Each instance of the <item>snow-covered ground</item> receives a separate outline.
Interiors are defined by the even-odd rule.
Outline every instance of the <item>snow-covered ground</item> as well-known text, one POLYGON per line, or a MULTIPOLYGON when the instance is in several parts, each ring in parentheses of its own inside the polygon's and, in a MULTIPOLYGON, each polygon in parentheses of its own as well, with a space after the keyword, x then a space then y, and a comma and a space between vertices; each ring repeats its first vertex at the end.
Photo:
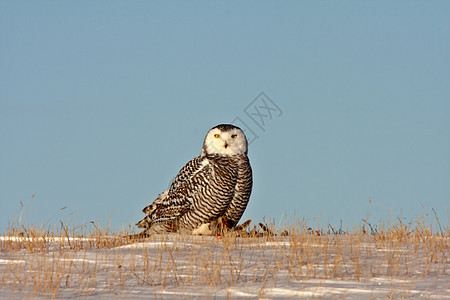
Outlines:
POLYGON ((225 238, 171 235, 159 236, 129 244, 101 244, 92 239, 61 238, 41 240, 1 236, 0 274, 0 299, 43 298, 124 299, 223 298, 281 298, 296 299, 300 298, 359 299, 450 299, 450 290, 448 238, 420 243, 408 241, 380 241, 369 235, 348 235, 316 236, 304 234, 296 237, 246 238, 225 238))

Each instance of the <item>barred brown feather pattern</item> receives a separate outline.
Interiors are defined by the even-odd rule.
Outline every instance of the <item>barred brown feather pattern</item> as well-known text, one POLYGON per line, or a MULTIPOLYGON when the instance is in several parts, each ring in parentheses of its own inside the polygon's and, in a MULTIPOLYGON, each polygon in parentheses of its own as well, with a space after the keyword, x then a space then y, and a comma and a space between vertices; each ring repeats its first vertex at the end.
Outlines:
POLYGON ((235 193, 233 198, 223 217, 223 221, 227 224, 229 228, 236 226, 243 214, 247 206, 251 194, 253 181, 252 180, 252 170, 249 161, 248 157, 244 155, 240 155, 240 161, 239 159, 237 182, 235 188, 235 193))
POLYGON ((199 181, 197 177, 202 177, 200 171, 207 173, 209 172, 208 167, 201 163, 206 159, 202 157, 197 157, 188 162, 180 171, 172 183, 169 189, 161 195, 150 205, 142 211, 148 215, 143 220, 138 223, 138 227, 143 228, 150 228, 153 224, 164 223, 167 230, 169 228, 178 229, 178 219, 187 211, 192 207, 190 200, 190 183, 199 181))
POLYGON ((223 215, 234 197, 237 180, 238 170, 238 157, 232 156, 210 155, 206 156, 208 162, 208 172, 200 172, 196 180, 191 181, 188 189, 192 194, 190 199, 192 204, 192 209, 186 212, 180 219, 180 226, 184 228, 194 228, 201 224, 209 222, 223 215))
POLYGON ((251 169, 248 159, 245 155, 226 156, 218 155, 199 156, 190 161, 182 168, 165 195, 161 199, 157 198, 153 204, 144 208, 144 212, 149 214, 137 225, 142 228, 150 228, 152 224, 164 223, 165 229, 187 228, 191 229, 225 215, 229 225, 234 226, 240 219, 247 205, 250 196, 252 184, 252 176, 251 169))

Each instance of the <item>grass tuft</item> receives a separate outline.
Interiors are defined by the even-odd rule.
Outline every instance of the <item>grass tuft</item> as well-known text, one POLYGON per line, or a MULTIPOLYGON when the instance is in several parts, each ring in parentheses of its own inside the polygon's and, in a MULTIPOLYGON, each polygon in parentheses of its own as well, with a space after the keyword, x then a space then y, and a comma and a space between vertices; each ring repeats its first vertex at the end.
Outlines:
MULTIPOLYGON (((309 280, 342 280, 369 281, 379 277, 398 280, 410 279, 417 280, 429 276, 448 276, 449 230, 440 226, 438 231, 426 223, 425 217, 406 223, 399 219, 390 226, 383 223, 374 225, 364 220, 360 227, 350 230, 331 226, 319 229, 310 228, 305 221, 285 222, 282 227, 263 223, 258 226, 271 234, 250 234, 246 236, 224 235, 219 238, 171 234, 156 235, 145 238, 126 238, 134 233, 126 230, 111 233, 109 228, 101 228, 92 221, 85 226, 73 227, 61 221, 59 227, 55 226, 51 228, 13 224, 5 235, 0 236, 0 250, 3 261, 0 265, 0 288, 7 288, 10 292, 52 298, 65 294, 84 297, 103 291, 120 294, 132 287, 144 287, 153 289, 155 297, 167 289, 196 290, 199 285, 206 293, 250 285, 258 287, 257 295, 264 297, 269 288, 276 287, 279 282, 303 282, 309 280)), ((400 290, 393 289, 389 296, 407 298, 400 290)))

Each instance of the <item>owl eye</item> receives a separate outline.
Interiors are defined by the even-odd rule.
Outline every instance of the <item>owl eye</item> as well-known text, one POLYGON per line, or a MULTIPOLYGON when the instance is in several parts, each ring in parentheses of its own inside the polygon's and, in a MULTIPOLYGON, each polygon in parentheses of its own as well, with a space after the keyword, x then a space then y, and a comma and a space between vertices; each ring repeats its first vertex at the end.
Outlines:
POLYGON ((237 137, 237 136, 238 135, 235 134, 231 135, 231 139, 232 137, 233 139, 237 137))
POLYGON ((219 134, 215 134, 214 137, 216 138, 220 138, 220 135, 219 134))

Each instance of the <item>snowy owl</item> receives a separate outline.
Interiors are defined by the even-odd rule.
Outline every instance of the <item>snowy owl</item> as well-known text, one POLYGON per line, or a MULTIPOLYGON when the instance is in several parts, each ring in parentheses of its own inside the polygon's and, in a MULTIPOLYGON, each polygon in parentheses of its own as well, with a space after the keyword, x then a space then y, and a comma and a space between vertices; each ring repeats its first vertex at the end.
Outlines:
POLYGON ((138 227, 145 229, 143 234, 170 232, 179 232, 195 234, 211 234, 216 233, 218 229, 230 229, 236 226, 244 212, 248 203, 252 189, 252 170, 247 156, 248 146, 247 140, 242 130, 234 125, 222 124, 214 127, 208 132, 204 140, 201 155, 191 160, 181 169, 168 189, 157 197, 152 204, 142 209, 146 217, 137 223, 138 227))

